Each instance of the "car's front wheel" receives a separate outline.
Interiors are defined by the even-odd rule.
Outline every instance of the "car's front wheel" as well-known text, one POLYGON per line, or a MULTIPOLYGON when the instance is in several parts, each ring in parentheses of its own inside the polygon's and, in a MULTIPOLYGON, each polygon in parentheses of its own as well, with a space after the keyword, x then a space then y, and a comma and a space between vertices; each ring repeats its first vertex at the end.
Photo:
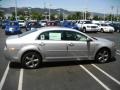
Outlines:
POLYGON ((22 57, 22 66, 26 68, 32 69, 39 68, 40 65, 42 61, 41 57, 38 53, 33 51, 28 51, 30 52, 26 52, 22 57))
POLYGON ((99 63, 103 63, 107 62, 110 58, 111 57, 110 54, 110 50, 109 50, 105 48, 104 48, 100 50, 99 50, 96 55, 95 58, 95 60, 99 63))
POLYGON ((86 32, 86 28, 84 26, 83 30, 84 34, 86 32))

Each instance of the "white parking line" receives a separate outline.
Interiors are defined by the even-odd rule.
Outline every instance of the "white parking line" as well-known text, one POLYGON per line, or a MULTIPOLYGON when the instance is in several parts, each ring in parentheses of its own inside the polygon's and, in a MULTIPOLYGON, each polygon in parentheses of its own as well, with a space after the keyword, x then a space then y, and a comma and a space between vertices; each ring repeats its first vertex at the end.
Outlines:
POLYGON ((84 70, 97 81, 103 88, 107 90, 112 90, 110 88, 101 81, 94 75, 82 65, 79 66, 84 70))
POLYGON ((9 61, 6 69, 1 80, 0 85, 0 90, 2 90, 2 88, 6 79, 9 69, 9 66, 10 62, 9 61))
POLYGON ((91 65, 101 72, 108 77, 119 85, 120 85, 120 81, 119 81, 109 74, 94 64, 91 64, 91 65))
POLYGON ((22 68, 20 71, 19 81, 18 86, 18 90, 22 90, 23 78, 23 74, 24 70, 22 68))

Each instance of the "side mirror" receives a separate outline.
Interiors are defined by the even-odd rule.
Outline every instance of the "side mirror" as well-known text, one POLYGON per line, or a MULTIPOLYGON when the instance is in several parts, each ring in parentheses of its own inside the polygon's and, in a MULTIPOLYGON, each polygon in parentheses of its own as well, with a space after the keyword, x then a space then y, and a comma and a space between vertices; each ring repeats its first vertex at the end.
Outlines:
POLYGON ((87 42, 91 42, 92 40, 93 39, 87 38, 87 42))

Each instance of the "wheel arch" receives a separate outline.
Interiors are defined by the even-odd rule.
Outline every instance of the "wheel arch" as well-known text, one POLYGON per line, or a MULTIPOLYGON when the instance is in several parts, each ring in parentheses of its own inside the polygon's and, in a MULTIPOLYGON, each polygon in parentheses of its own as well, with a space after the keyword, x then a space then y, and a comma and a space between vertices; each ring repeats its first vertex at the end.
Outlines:
POLYGON ((94 60, 95 60, 96 56, 100 50, 105 49, 109 51, 110 55, 111 58, 111 52, 110 48, 106 47, 102 47, 100 48, 96 51, 96 52, 94 56, 94 60))

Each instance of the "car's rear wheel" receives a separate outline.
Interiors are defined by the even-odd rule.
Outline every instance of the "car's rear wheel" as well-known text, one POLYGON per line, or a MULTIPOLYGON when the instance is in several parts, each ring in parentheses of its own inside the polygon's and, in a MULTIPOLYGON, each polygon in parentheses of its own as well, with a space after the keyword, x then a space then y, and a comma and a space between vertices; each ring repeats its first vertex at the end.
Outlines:
POLYGON ((95 58, 95 60, 99 63, 104 63, 106 62, 110 59, 111 55, 110 57, 111 53, 110 55, 110 50, 109 50, 105 48, 104 48, 100 50, 99 50, 96 55, 95 58))
POLYGON ((22 65, 25 69, 26 68, 32 69, 39 68, 42 61, 42 59, 40 55, 36 52, 32 51, 28 51, 30 52, 26 52, 22 57, 22 65))

